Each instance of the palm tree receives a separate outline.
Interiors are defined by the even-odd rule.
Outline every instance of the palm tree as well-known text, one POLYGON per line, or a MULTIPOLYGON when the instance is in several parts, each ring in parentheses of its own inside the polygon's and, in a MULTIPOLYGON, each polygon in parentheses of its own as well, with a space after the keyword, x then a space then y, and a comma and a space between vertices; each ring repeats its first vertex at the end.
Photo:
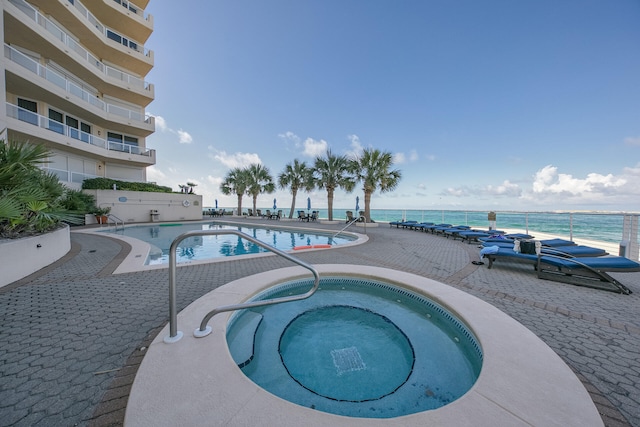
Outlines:
POLYGON ((292 163, 288 163, 278 177, 278 184, 281 189, 291 188, 292 198, 291 207, 289 215, 290 220, 293 216, 295 209, 296 198, 298 190, 302 189, 308 192, 313 190, 315 186, 313 178, 313 170, 307 166, 306 162, 300 162, 297 158, 292 163))
POLYGON ((352 171, 355 175, 356 181, 362 182, 364 193, 364 215, 367 222, 371 222, 370 215, 370 203, 372 194, 378 189, 383 193, 394 190, 398 185, 402 175, 400 170, 391 170, 393 163, 393 155, 389 152, 382 152, 377 149, 364 149, 361 155, 355 157, 351 162, 352 171))
POLYGON ((247 180, 247 186, 246 190, 247 195, 251 195, 253 200, 253 212, 257 212, 256 207, 258 195, 262 193, 273 193, 275 190, 275 184, 268 168, 260 164, 252 164, 246 168, 247 180))
POLYGON ((351 173, 349 160, 344 156, 337 156, 332 154, 331 150, 327 150, 326 157, 316 157, 314 165, 314 169, 315 180, 317 187, 326 189, 328 200, 328 219, 333 221, 333 202, 334 192, 336 188, 341 188, 348 192, 352 191, 355 185, 355 181, 351 173))
POLYGON ((241 168, 234 168, 228 172, 220 186, 221 192, 226 195, 237 194, 237 211, 238 215, 242 215, 242 198, 247 188, 248 178, 246 169, 241 168))

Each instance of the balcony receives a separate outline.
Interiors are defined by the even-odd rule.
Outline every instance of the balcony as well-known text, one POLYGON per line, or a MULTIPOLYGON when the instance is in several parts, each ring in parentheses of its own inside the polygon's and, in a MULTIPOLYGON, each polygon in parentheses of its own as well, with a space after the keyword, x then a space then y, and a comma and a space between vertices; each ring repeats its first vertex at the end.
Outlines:
POLYGON ((86 104, 85 108, 92 106, 106 113, 112 114, 125 119, 143 124, 151 124, 151 118, 146 116, 139 111, 130 110, 117 105, 106 103, 95 95, 89 92, 77 84, 69 80, 64 76, 58 72, 44 66, 10 46, 5 45, 4 50, 4 55, 7 59, 33 74, 38 76, 53 84, 63 90, 68 94, 73 95, 76 101, 75 104, 82 102, 86 104))
MULTIPOLYGON (((110 141, 82 131, 12 104, 6 103, 7 117, 13 118, 42 129, 45 129, 70 138, 77 142, 83 143, 89 146, 105 150, 101 157, 108 158, 113 158, 115 153, 120 153, 151 158, 146 160, 140 159, 138 162, 153 164, 149 159, 153 159, 155 151, 151 150, 135 145, 110 141)), ((91 151, 99 154, 99 151, 91 151)), ((83 146, 75 144, 81 148, 83 146)), ((72 144, 66 144, 67 147, 72 144)))
MULTIPOLYGON (((112 63, 120 65, 141 75, 146 75, 153 66, 153 52, 145 49, 143 44, 105 26, 101 23, 83 6, 75 0, 73 6, 61 8, 59 0, 49 0, 35 3, 42 4, 43 10, 50 9, 54 6, 58 6, 59 10, 54 10, 56 19, 63 25, 74 29, 74 37, 72 37, 55 23, 44 16, 24 0, 8 0, 11 4, 24 13, 29 20, 36 24, 35 28, 40 28, 46 31, 50 36, 84 57, 93 65, 99 67, 100 60, 90 54, 74 40, 81 40, 95 55, 109 59, 112 63)), ((39 51, 38 45, 29 47, 28 31, 17 28, 13 31, 9 25, 7 29, 5 42, 10 42, 11 38, 18 38, 16 44, 22 44, 35 51, 39 51)), ((24 23, 30 28, 34 28, 34 24, 24 23)))

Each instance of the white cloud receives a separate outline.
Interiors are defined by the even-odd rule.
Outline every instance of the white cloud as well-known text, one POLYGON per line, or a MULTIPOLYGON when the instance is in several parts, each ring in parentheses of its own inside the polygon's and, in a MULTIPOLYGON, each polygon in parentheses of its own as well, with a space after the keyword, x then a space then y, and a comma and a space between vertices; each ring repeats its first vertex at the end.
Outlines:
POLYGON ((481 196, 518 198, 522 195, 522 190, 519 185, 511 183, 509 180, 505 180, 502 184, 496 185, 488 185, 483 187, 477 186, 472 187, 468 186, 450 187, 440 193, 441 196, 466 197, 476 197, 481 196))
POLYGON ((469 188, 462 186, 463 187, 458 187, 456 188, 450 187, 441 192, 440 195, 447 196, 462 197, 466 197, 472 195, 473 195, 473 193, 469 188))
POLYGON ((287 132, 279 134, 277 136, 286 141, 290 141, 294 143, 297 146, 299 146, 301 139, 294 133, 290 131, 287 131, 287 132))
POLYGON ((190 144, 193 140, 192 136, 187 132, 181 129, 175 130, 169 127, 168 126, 165 119, 161 116, 157 116, 147 111, 148 116, 154 117, 156 126, 161 132, 168 132, 174 134, 178 136, 178 142, 181 144, 190 144))
POLYGON ((220 162, 224 165, 230 168, 241 168, 246 167, 252 164, 261 164, 262 162, 258 154, 254 153, 243 153, 239 152, 230 154, 228 154, 224 151, 221 151, 213 156, 214 159, 220 162))
POLYGON ((311 138, 307 138, 303 144, 304 149, 303 150, 303 155, 314 158, 318 156, 322 156, 326 152, 328 148, 328 144, 325 140, 321 140, 317 141, 311 138))
POLYGON ((206 179, 207 179, 208 182, 218 188, 223 181, 223 178, 221 177, 214 176, 208 175, 206 179))
POLYGON ((178 134, 179 138, 179 142, 182 144, 189 144, 193 141, 192 136, 188 133, 181 129, 176 132, 178 134))
POLYGON ((150 166, 146 168, 147 177, 147 181, 154 182, 158 182, 163 180, 166 178, 166 174, 164 173, 159 169, 155 166, 150 166))
POLYGON ((406 157, 404 153, 400 152, 399 153, 395 153, 393 157, 393 163, 396 164, 402 164, 406 162, 406 157))
POLYGON ((628 145, 635 146, 640 146, 640 137, 628 137, 624 139, 624 143, 628 145))
POLYGON ((347 150, 346 155, 349 157, 355 157, 359 156, 362 152, 363 151, 363 147, 360 141, 358 136, 354 134, 346 136, 350 141, 350 149, 347 150))
POLYGON ((430 155, 429 155, 425 158, 430 161, 434 161, 436 160, 436 156, 432 154, 430 155))
POLYGON ((160 131, 165 132, 167 128, 166 122, 164 118, 161 116, 154 116, 155 118, 155 122, 157 129, 158 127, 160 131))
POLYGON ((611 174, 605 175, 594 173, 589 173, 586 178, 576 178, 568 174, 559 173, 557 168, 551 165, 547 165, 535 173, 532 188, 534 193, 566 194, 579 195, 589 193, 598 193, 609 192, 613 189, 621 189, 627 184, 628 180, 623 177, 617 177, 611 174))
POLYGON ((417 151, 415 149, 410 151, 408 156, 404 153, 403 152, 399 152, 394 154, 393 159, 394 164, 402 164, 408 162, 414 162, 418 160, 419 158, 417 151))
POLYGON ((522 191, 519 185, 511 183, 509 180, 505 180, 503 183, 497 186, 487 185, 481 193, 496 196, 521 197, 522 191))

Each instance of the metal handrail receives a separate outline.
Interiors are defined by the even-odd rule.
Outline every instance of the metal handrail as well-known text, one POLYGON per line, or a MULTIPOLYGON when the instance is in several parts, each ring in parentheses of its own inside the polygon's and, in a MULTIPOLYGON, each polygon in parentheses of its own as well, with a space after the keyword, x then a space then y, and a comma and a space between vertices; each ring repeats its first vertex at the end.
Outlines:
POLYGON ((121 223, 123 229, 125 228, 125 224, 123 220, 116 216, 112 214, 107 214, 107 225, 111 219, 112 220, 115 226, 116 232, 118 228, 118 223, 121 223))
POLYGON ((207 324, 214 315, 225 312, 255 307, 275 304, 305 299, 314 294, 318 288, 320 279, 318 271, 311 265, 283 251, 273 247, 245 233, 236 230, 226 229, 220 230, 197 230, 184 233, 176 237, 171 244, 169 252, 169 321, 170 331, 169 336, 164 338, 164 343, 174 343, 181 339, 183 333, 177 330, 177 316, 176 299, 177 295, 176 282, 176 253, 178 244, 188 237, 211 235, 236 235, 253 243, 301 266, 311 271, 314 277, 314 283, 312 288, 308 292, 299 295, 270 299, 270 300, 250 302, 218 307, 206 314, 201 323, 199 328, 194 331, 194 336, 199 338, 204 337, 210 334, 212 330, 207 324))
POLYGON ((356 218, 355 218, 344 227, 333 235, 331 238, 332 239, 334 238, 353 224, 360 221, 362 219, 365 225, 364 226, 364 231, 366 235, 366 219, 364 216, 360 216, 356 218))

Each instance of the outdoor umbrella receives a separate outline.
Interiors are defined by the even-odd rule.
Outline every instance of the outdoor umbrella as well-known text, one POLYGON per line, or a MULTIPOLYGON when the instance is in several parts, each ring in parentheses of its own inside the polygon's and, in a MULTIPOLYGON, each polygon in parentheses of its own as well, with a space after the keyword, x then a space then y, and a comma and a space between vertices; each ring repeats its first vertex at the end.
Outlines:
POLYGON ((311 210, 311 201, 309 196, 307 199, 307 209, 308 211, 311 210))
POLYGON ((359 196, 356 197, 356 201, 355 212, 358 213, 359 211, 359 196))
POLYGON ((276 198, 274 198, 273 203, 273 209, 275 210, 277 209, 276 198))
POLYGON ((218 201, 219 200, 215 199, 215 208, 217 211, 218 207, 218 201))

